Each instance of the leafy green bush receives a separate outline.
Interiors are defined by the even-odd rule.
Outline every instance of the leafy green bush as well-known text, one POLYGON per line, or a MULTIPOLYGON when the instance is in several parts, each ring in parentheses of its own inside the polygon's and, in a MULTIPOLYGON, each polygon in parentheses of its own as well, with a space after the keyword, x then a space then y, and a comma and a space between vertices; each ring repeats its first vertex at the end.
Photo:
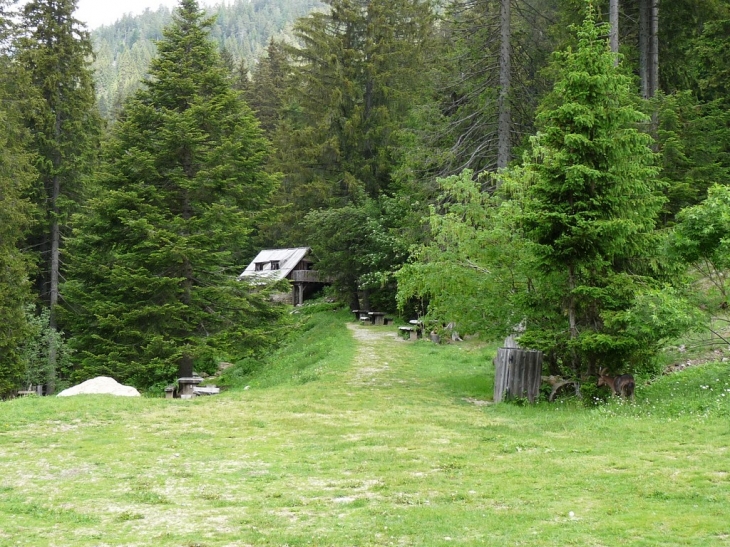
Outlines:
POLYGON ((24 364, 24 385, 39 385, 54 384, 60 372, 66 371, 70 365, 72 350, 66 343, 62 332, 50 327, 50 312, 45 307, 40 313, 36 313, 33 305, 28 305, 26 309, 26 319, 29 329, 29 334, 21 347, 22 360, 24 364), (54 359, 50 358, 53 353, 54 359))
POLYGON ((596 381, 591 381, 581 384, 582 401, 585 406, 592 407, 599 406, 606 403, 610 398, 612 396, 611 389, 607 387, 598 387, 596 381))

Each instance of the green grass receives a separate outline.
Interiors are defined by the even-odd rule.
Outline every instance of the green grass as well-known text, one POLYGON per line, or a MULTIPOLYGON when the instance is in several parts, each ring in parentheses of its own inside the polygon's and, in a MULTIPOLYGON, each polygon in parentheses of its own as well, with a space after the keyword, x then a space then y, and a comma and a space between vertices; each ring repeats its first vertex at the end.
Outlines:
POLYGON ((288 344, 264 363, 230 375, 231 389, 219 396, 190 401, 94 396, 16 400, 0 404, 0 545, 321 546, 570 545, 574 546, 730 545, 730 400, 728 367, 724 363, 701 366, 637 386, 636 405, 615 402, 591 409, 569 402, 522 407, 513 405, 481 405, 492 396, 492 347, 471 342, 444 346, 394 340, 392 327, 347 328, 349 313, 325 311, 310 315, 305 328, 292 334, 288 344))

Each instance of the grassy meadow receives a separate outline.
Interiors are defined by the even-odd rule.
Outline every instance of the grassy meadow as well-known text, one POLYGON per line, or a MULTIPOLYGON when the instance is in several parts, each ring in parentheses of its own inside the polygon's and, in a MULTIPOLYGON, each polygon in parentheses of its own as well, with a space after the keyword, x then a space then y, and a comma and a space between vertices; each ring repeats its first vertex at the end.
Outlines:
POLYGON ((259 371, 244 368, 228 373, 229 389, 221 395, 192 401, 102 396, 17 399, 0 404, 0 546, 418 546, 477 545, 566 546, 660 545, 695 546, 730 545, 730 366, 720 363, 699 366, 637 386, 635 405, 613 401, 591 409, 571 401, 530 406, 491 405, 494 346, 471 342, 443 345, 398 340, 395 327, 362 327, 351 322, 349 312, 320 311, 259 371))

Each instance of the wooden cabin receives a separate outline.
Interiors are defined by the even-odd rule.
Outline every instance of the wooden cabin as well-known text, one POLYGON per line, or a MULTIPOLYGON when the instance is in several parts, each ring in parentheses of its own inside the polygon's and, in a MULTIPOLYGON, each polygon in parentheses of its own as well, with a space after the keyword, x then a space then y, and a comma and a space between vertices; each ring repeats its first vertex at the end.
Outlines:
POLYGON ((311 254, 311 249, 307 247, 299 248, 277 249, 262 250, 239 276, 239 280, 246 280, 266 282, 273 282, 288 278, 292 287, 291 295, 282 300, 289 301, 294 305, 300 305, 310 296, 328 283, 314 268, 315 261, 311 254))

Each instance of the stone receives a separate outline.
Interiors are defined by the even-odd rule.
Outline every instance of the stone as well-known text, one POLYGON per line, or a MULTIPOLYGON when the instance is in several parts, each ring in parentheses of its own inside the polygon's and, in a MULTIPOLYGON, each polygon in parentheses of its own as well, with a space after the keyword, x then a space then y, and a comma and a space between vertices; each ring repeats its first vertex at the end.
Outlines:
POLYGON ((138 390, 131 386, 122 385, 112 378, 101 376, 86 381, 60 392, 57 396, 72 396, 86 394, 107 394, 117 396, 132 396, 137 397, 141 395, 138 390))

